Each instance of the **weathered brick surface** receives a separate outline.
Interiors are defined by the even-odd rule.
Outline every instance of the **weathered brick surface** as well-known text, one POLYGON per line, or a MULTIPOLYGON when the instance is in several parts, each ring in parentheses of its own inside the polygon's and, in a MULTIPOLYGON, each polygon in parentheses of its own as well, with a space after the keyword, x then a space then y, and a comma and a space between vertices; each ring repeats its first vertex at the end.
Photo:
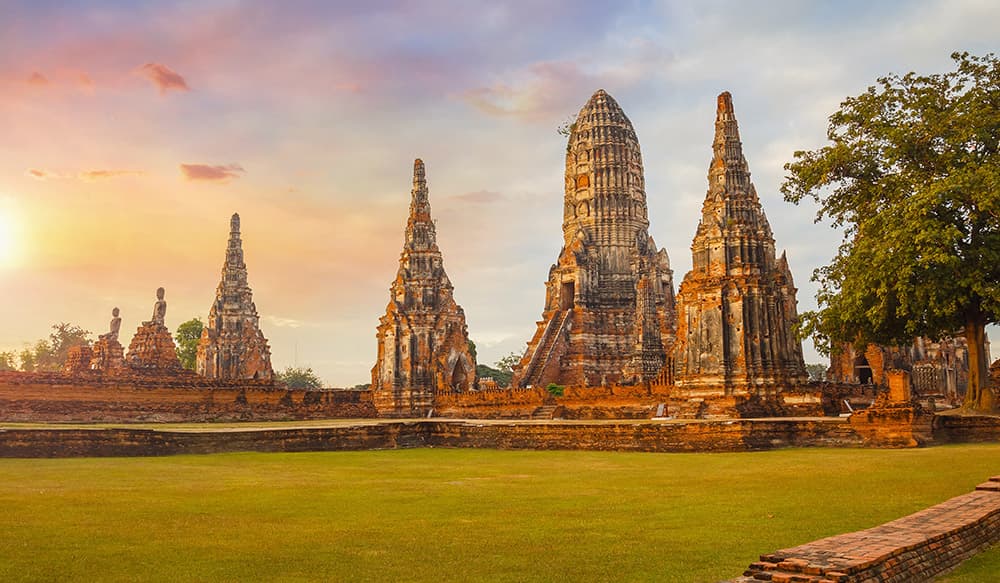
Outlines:
POLYGON ((732 580, 743 583, 765 580, 774 581, 793 581, 806 583, 883 581, 887 582, 926 581, 957 566, 960 562, 1000 541, 1000 488, 994 490, 992 484, 1000 485, 1000 475, 976 490, 900 519, 869 529, 831 537, 761 556, 760 561, 752 563, 742 577, 732 580))
POLYGON ((341 417, 372 417, 376 415, 369 392, 324 390, 291 390, 281 384, 259 381, 219 381, 196 376, 129 374, 106 375, 93 371, 82 375, 0 372, 0 421, 45 422, 182 422, 256 420, 325 419, 341 417))
MULTIPOLYGON (((861 447, 866 443, 845 419, 835 418, 771 419, 708 421, 603 421, 425 420, 366 420, 309 428, 238 429, 190 431, 115 429, 0 429, 0 457, 35 457, 109 455, 163 455, 177 453, 206 453, 236 451, 314 451, 428 446, 550 450, 559 449, 662 452, 743 451, 812 446, 837 447, 861 447)), ((362 401, 351 406, 371 408, 370 402, 362 401)), ((364 400, 365 393, 356 396, 364 400)))
POLYGON ((359 420, 355 423, 325 427, 188 431, 117 429, 0 429, 0 457, 46 457, 173 454, 242 451, 315 451, 429 446, 551 450, 560 449, 667 452, 763 450, 791 446, 834 446, 857 445, 861 442, 842 419, 821 420, 759 420, 676 422, 625 421, 615 422, 542 422, 537 421, 359 420))

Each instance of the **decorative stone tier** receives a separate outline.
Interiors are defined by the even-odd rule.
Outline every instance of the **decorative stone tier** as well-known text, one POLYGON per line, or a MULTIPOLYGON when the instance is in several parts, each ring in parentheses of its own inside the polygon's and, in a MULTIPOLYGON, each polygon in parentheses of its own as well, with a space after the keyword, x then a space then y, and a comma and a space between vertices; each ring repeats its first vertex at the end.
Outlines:
POLYGON ((180 374, 194 374, 193 372, 183 369, 177 356, 174 342, 168 329, 161 323, 150 321, 142 324, 138 329, 129 346, 126 364, 129 368, 163 371, 168 371, 180 374))
POLYGON ((827 538, 796 547, 761 556, 759 561, 751 564, 743 576, 731 581, 741 583, 752 583, 758 581, 816 583, 856 583, 874 581, 930 581, 937 575, 950 570, 966 559, 1000 541, 1000 476, 995 476, 974 491, 905 517, 873 528, 827 538))

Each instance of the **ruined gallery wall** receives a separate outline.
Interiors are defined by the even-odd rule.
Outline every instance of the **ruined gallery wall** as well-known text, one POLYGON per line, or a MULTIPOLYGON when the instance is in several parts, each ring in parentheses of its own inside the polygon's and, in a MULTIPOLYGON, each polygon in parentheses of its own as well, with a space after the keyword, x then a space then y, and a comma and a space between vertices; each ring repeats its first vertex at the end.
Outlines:
POLYGON ((349 391, 312 391, 234 383, 224 386, 163 386, 150 381, 77 383, 43 382, 6 382, 0 372, 0 421, 15 422, 174 422, 294 420, 376 416, 369 392, 349 391))

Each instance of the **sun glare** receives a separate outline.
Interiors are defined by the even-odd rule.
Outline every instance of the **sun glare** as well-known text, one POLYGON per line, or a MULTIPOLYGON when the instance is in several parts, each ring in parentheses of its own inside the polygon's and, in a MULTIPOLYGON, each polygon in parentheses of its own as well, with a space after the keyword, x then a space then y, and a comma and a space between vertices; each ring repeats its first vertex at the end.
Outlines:
POLYGON ((17 258, 17 239, 15 235, 15 228, 16 226, 12 210, 4 206, 0 206, 0 269, 13 267, 17 258))

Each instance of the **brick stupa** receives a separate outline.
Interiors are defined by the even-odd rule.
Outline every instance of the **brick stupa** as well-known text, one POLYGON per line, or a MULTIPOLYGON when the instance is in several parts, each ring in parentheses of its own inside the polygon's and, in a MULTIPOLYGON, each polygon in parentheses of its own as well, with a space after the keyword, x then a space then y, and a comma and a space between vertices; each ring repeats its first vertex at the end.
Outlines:
POLYGON ((550 383, 579 386, 652 380, 658 376, 668 360, 674 339, 674 302, 672 272, 666 250, 658 249, 649 234, 642 157, 634 128, 617 102, 602 89, 589 99, 571 127, 566 153, 563 233, 564 243, 556 264, 550 269, 542 318, 519 364, 515 368, 512 384, 518 387, 543 387, 550 383))
POLYGON ((249 379, 272 380, 273 376, 268 343, 259 327, 259 318, 247 280, 247 271, 242 248, 239 214, 233 214, 231 218, 229 239, 220 282, 204 329, 197 348, 196 371, 203 376, 220 379, 249 379))
POLYGON ((378 359, 372 370, 372 386, 375 404, 382 416, 424 416, 434 408, 435 394, 470 391, 476 386, 476 363, 470 352, 464 311, 454 300, 453 287, 444 269, 442 255, 437 245, 435 226, 431 218, 424 164, 418 158, 414 163, 411 201, 403 248, 396 277, 390 287, 390 300, 377 328, 378 359))
POLYGON ((693 268, 685 277, 677 296, 678 322, 675 383, 682 388, 709 388, 708 394, 769 396, 782 389, 803 384, 808 378, 804 366, 801 344, 794 330, 797 319, 796 292, 785 254, 776 259, 774 238, 754 187, 743 151, 730 93, 726 92, 718 96, 713 155, 708 176, 709 184, 700 222, 692 244, 693 268))
POLYGON ((119 333, 121 322, 119 308, 115 307, 112 312, 112 318, 109 325, 109 332, 99 336, 98 341, 94 343, 88 369, 107 373, 113 373, 121 371, 124 367, 124 350, 119 341, 119 333))
POLYGON ((164 288, 157 289, 157 301, 154 306, 152 319, 141 324, 131 341, 125 361, 127 366, 132 370, 141 372, 182 374, 191 372, 183 369, 177 356, 174 342, 170 333, 164 323, 166 304, 164 300, 164 288))

